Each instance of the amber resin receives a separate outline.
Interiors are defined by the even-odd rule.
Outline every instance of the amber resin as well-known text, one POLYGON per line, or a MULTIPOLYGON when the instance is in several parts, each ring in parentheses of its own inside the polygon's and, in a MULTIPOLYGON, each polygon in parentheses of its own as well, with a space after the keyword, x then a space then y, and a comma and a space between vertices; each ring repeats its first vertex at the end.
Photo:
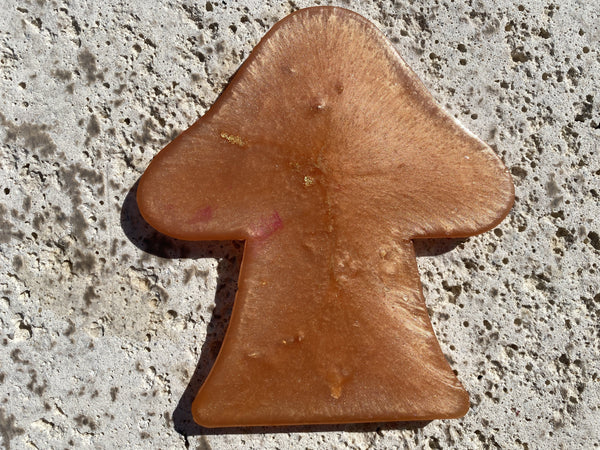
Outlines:
POLYGON ((464 237, 490 230, 505 217, 514 200, 512 179, 494 152, 442 110, 387 40, 370 22, 349 10, 331 7, 318 7, 298 11, 276 24, 263 38, 210 111, 157 155, 139 182, 138 199, 141 213, 152 226, 170 236, 187 240, 244 239, 246 243, 235 304, 221 352, 192 406, 195 421, 207 427, 424 420, 461 417, 469 408, 468 395, 445 360, 431 326, 421 288, 412 240, 419 238, 464 237))

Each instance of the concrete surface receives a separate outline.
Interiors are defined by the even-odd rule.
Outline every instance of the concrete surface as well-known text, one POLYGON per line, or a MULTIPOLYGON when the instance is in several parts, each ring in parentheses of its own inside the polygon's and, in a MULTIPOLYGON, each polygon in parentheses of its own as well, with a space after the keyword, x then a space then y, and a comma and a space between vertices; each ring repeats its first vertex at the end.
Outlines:
POLYGON ((179 244, 156 234, 137 215, 132 189, 144 168, 161 147, 205 112, 266 30, 292 10, 319 2, 142 2, 80 2, 4 0, 0 17, 0 439, 5 448, 469 448, 591 448, 600 446, 600 204, 600 107, 600 6, 594 1, 466 1, 443 0, 337 3, 361 13, 379 26, 442 104, 499 152, 514 176, 518 201, 506 221, 494 231, 465 241, 418 243, 419 263, 433 322, 444 352, 471 396, 472 408, 464 419, 414 424, 382 424, 270 429, 203 430, 190 422, 189 404, 217 352, 234 294, 242 247, 238 242, 179 244))

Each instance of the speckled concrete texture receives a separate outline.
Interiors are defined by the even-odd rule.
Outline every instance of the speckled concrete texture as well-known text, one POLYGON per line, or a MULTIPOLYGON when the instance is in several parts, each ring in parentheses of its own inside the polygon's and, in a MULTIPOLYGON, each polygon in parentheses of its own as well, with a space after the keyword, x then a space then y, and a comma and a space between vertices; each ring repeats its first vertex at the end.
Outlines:
POLYGON ((494 231, 463 241, 417 242, 419 264, 433 324, 446 356, 471 395, 472 408, 464 419, 423 423, 209 430, 193 425, 189 411, 191 400, 216 357, 233 301, 243 242, 180 243, 155 233, 140 217, 134 200, 136 182, 153 156, 211 105, 262 35, 278 20, 294 10, 318 2, 142 2, 79 2, 6 0, 0 15, 0 440, 5 448, 450 448, 592 448, 600 446, 600 154, 600 7, 595 1, 474 1, 442 0, 335 3, 363 14, 380 27, 439 102, 499 153, 514 176, 518 201, 507 219, 494 231))

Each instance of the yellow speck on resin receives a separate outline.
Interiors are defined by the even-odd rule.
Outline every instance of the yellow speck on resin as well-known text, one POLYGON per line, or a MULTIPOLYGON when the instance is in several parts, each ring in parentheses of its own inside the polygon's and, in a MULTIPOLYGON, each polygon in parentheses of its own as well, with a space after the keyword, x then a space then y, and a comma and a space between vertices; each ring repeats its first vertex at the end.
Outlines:
POLYGON ((229 134, 225 132, 220 132, 220 137, 224 139, 230 143, 230 144, 237 145, 241 147, 247 146, 246 145, 246 144, 242 138, 240 136, 234 135, 229 134))

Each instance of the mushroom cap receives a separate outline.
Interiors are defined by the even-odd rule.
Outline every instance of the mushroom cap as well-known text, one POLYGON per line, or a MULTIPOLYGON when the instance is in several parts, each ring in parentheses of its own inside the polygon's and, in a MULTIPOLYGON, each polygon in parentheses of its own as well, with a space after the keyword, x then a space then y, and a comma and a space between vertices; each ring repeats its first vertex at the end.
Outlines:
POLYGON ((255 221, 269 212, 248 198, 262 198, 264 203, 291 214, 309 204, 314 209, 315 195, 307 196, 304 187, 316 186, 323 191, 316 202, 323 204, 324 198, 343 215, 378 217, 404 238, 441 237, 465 237, 492 229, 506 216, 514 200, 514 188, 510 175, 494 151, 442 110, 380 31, 360 15, 341 8, 317 7, 298 11, 276 24, 264 37, 207 114, 160 153, 143 175, 138 192, 139 209, 148 221, 166 234, 187 239, 250 238, 255 221), (197 212, 211 207, 211 221, 193 221, 197 212), (235 218, 219 205, 227 205, 235 218))

